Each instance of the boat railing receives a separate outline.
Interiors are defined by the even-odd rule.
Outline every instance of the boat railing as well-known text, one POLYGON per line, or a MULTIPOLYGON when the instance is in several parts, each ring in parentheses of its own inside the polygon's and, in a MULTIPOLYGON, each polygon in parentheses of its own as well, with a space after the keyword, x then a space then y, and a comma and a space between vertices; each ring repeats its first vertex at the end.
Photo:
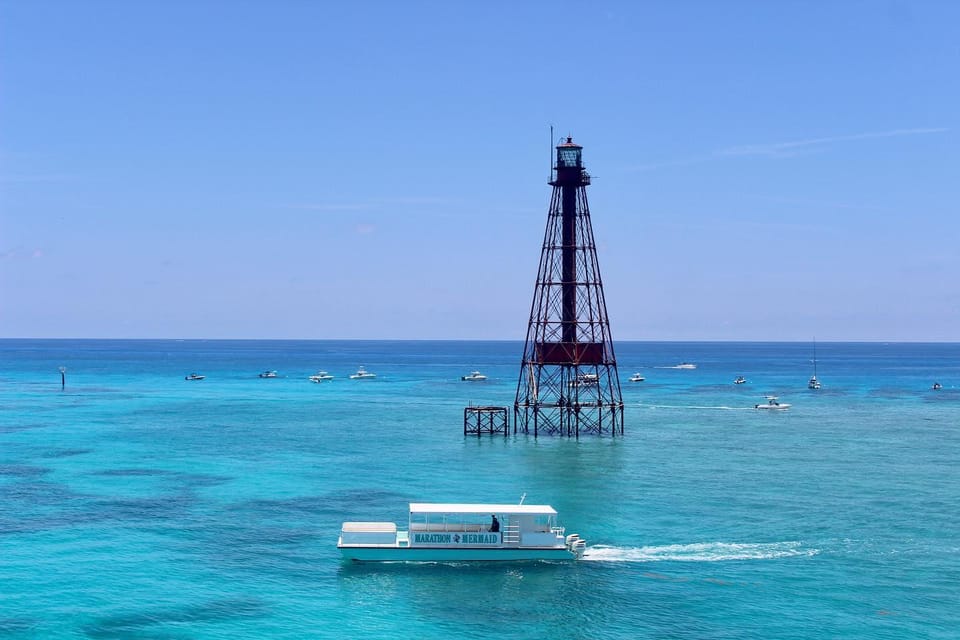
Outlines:
POLYGON ((503 544, 507 545, 512 544, 519 545, 521 540, 519 524, 509 524, 504 527, 502 538, 503 544))
POLYGON ((489 531, 489 524, 475 524, 453 523, 410 523, 410 531, 447 532, 480 532, 489 531))

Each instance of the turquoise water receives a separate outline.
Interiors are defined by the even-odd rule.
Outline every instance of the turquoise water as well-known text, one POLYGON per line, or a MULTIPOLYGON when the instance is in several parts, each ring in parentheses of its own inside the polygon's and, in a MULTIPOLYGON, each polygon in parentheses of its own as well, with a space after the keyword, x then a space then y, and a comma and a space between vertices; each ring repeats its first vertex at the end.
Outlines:
POLYGON ((960 623, 960 344, 817 344, 820 392, 808 391, 811 344, 617 343, 626 412, 626 435, 623 439, 462 436, 462 415, 466 404, 512 405, 522 344, 509 342, 59 341, 0 340, 0 638, 397 638, 959 638, 960 623), (590 545, 585 561, 567 564, 350 566, 341 564, 334 544, 342 520, 404 520, 408 501, 514 502, 522 495, 557 508, 569 532, 577 531, 590 545), (787 412, 761 412, 751 408, 769 392, 794 406, 787 412), (491 378, 485 383, 461 383, 459 377, 477 368, 491 378), (379 376, 374 380, 347 380, 361 364, 379 376), (337 378, 319 386, 306 379, 321 368, 337 378), (668 369, 683 360, 699 364, 696 370, 668 369), (67 366, 67 388, 61 392, 58 366, 67 366), (208 376, 198 383, 182 379, 193 370, 208 376), (646 383, 625 382, 635 370, 645 374, 646 383), (278 369, 277 379, 256 378, 265 369, 278 369))

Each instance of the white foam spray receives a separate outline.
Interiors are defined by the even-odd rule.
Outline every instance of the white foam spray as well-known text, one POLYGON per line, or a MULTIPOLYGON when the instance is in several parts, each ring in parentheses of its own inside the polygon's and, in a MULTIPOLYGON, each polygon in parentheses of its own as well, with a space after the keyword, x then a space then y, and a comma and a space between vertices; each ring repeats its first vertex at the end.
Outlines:
POLYGON ((811 556, 820 553, 818 549, 806 548, 798 541, 767 543, 739 543, 715 542, 636 547, 619 547, 603 545, 588 546, 583 560, 606 562, 656 562, 660 561, 709 562, 743 560, 761 560, 802 556, 811 556))

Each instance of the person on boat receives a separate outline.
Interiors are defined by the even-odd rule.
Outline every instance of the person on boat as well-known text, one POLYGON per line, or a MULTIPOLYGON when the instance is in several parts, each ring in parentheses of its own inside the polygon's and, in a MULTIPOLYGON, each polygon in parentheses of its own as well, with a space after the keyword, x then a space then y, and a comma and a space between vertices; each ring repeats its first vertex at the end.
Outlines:
POLYGON ((495 514, 492 514, 492 519, 490 527, 490 532, 499 532, 500 528, 500 524, 495 514))

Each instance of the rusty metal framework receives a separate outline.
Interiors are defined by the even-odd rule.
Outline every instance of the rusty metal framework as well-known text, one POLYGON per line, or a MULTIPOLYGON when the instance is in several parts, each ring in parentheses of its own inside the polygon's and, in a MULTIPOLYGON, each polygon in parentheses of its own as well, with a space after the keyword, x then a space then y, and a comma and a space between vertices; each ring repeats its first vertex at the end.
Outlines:
POLYGON ((623 403, 586 193, 591 178, 582 166, 581 147, 569 139, 557 146, 556 177, 550 180, 553 190, 530 315, 514 408, 514 431, 577 437, 583 434, 623 436, 623 403))

